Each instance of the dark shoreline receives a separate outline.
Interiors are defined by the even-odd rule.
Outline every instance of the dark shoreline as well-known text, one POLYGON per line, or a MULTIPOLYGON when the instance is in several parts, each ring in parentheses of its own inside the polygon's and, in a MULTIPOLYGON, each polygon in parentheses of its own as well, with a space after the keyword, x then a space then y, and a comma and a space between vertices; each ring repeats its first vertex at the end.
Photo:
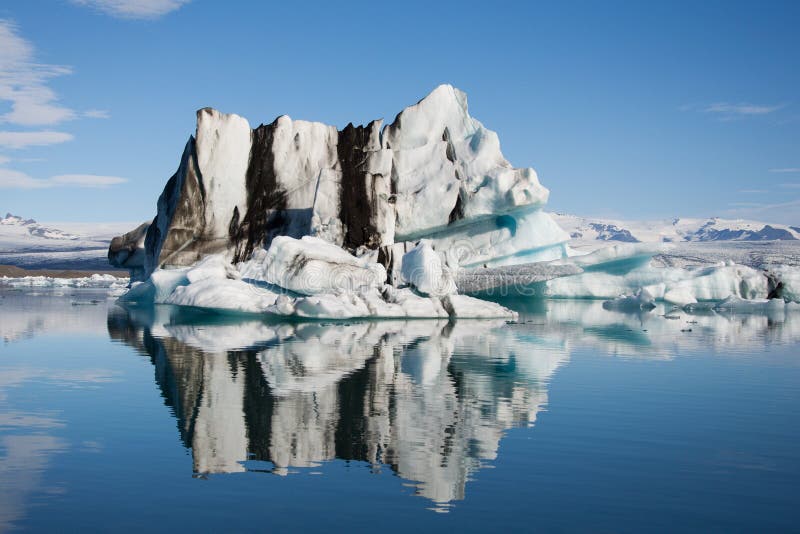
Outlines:
POLYGON ((128 278, 128 271, 111 269, 103 270, 69 270, 47 269, 26 269, 9 265, 0 265, 0 277, 6 276, 8 277, 43 276, 57 278, 77 278, 88 277, 94 274, 109 274, 119 278, 128 278))

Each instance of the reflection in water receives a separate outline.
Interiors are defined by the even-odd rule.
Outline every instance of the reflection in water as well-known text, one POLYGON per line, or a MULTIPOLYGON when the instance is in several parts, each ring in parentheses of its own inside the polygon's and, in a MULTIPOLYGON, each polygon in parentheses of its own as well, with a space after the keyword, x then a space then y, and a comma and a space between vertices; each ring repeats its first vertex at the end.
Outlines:
POLYGON ((0 457, 0 531, 4 531, 14 526, 16 521, 24 516, 27 500, 34 491, 40 490, 42 475, 50 462, 53 455, 66 449, 66 443, 61 439, 45 434, 14 435, 14 434, 0 436, 0 449, 3 453, 0 457))
POLYGON ((546 382, 567 356, 559 345, 525 346, 500 322, 449 323, 445 321, 377 322, 325 325, 314 323, 271 325, 258 322, 227 324, 181 324, 180 316, 142 317, 121 312, 108 318, 110 335, 139 348, 153 359, 157 380, 168 403, 174 408, 184 444, 192 449, 197 474, 236 472, 259 462, 247 463, 246 459, 270 462, 274 473, 285 474, 292 467, 309 467, 334 458, 365 461, 375 466, 388 465, 402 477, 416 483, 418 493, 440 504, 463 498, 467 479, 487 460, 494 460, 503 431, 513 426, 531 424, 547 401, 546 382), (223 350, 227 339, 232 350, 223 350))
POLYGON ((0 287, 0 337, 5 344, 31 338, 42 333, 64 333, 73 334, 80 333, 97 334, 102 332, 107 313, 106 302, 110 297, 107 292, 87 289, 32 290, 24 291, 0 287))
POLYGON ((735 352, 776 344, 797 342, 800 337, 800 314, 740 315, 689 315, 659 308, 649 313, 628 314, 604 310, 599 302, 542 301, 530 304, 512 303, 523 312, 518 323, 491 321, 437 321, 268 324, 260 321, 237 321, 187 314, 164 306, 153 310, 115 311, 108 316, 109 334, 151 356, 159 385, 168 404, 174 408, 183 444, 191 448, 197 475, 264 469, 284 475, 293 467, 310 467, 335 458, 368 462, 377 469, 384 464, 415 485, 418 493, 441 505, 464 498, 466 482, 486 461, 495 459, 503 432, 514 426, 531 425, 547 403, 547 382, 575 349, 587 348, 622 356, 669 358, 683 350, 715 348, 735 352))
POLYGON ((32 494, 42 491, 52 491, 56 488, 43 487, 43 475, 56 454, 66 451, 69 447, 65 440, 52 434, 66 426, 57 410, 20 410, 14 406, 14 393, 19 393, 20 388, 32 382, 46 382, 57 387, 66 389, 82 388, 112 381, 114 373, 103 369, 43 369, 32 366, 18 366, 0 367, 0 533, 15 526, 16 521, 24 517, 27 502, 32 494))

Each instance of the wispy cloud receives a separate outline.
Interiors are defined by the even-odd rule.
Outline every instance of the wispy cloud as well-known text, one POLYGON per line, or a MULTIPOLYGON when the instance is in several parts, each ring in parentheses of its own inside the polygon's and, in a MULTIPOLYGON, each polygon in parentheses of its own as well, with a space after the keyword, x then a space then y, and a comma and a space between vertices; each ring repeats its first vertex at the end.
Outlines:
POLYGON ((763 203, 753 202, 731 202, 729 205, 733 207, 759 207, 764 205, 763 203))
POLYGON ((35 178, 16 170, 0 168, 0 189, 39 189, 59 187, 103 188, 127 182, 127 179, 113 176, 108 176, 84 174, 69 174, 53 176, 45 179, 35 178))
POLYGON ((0 155, 0 165, 4 165, 10 162, 11 160, 10 158, 6 156, 0 155))
POLYGON ((769 169, 769 172, 774 173, 800 173, 800 167, 792 167, 790 168, 777 168, 769 169))
POLYGON ((105 119, 110 118, 110 112, 107 110, 92 109, 84 112, 83 116, 88 118, 105 119))
POLYGON ((178 9, 189 2, 191 0, 72 0, 73 4, 90 7, 109 15, 120 18, 133 19, 153 19, 158 18, 178 9))
POLYGON ((745 194, 764 194, 768 192, 767 190, 759 189, 743 189, 738 191, 738 193, 745 194))
MULTIPOLYGON (((716 118, 721 121, 729 121, 766 116, 771 115, 787 106, 786 103, 771 105, 759 104, 755 104, 744 102, 737 103, 725 102, 718 102, 710 104, 693 103, 679 106, 677 109, 682 112, 694 112, 708 115, 716 118)), ((773 116, 771 120, 778 120, 778 116, 773 116)))
POLYGON ((0 20, 0 100, 10 103, 11 111, 0 116, 0 121, 26 126, 55 124, 75 117, 75 111, 59 104, 57 95, 47 84, 52 78, 72 73, 71 68, 66 66, 40 64, 35 62, 35 51, 33 45, 18 34, 16 25, 7 20, 0 20))
POLYGON ((733 103, 721 102, 709 105, 703 111, 707 113, 711 113, 729 117, 740 116, 753 116, 770 114, 784 107, 783 105, 758 105, 746 103, 733 103))
POLYGON ((25 148, 32 146, 46 146, 71 141, 74 137, 69 133, 54 131, 38 131, 28 132, 6 131, 0 131, 0 147, 15 149, 25 148))
POLYGON ((787 189, 795 189, 800 188, 800 183, 784 183, 778 184, 779 187, 787 189))
POLYGON ((49 180, 52 184, 57 185, 84 187, 104 187, 121 184, 127 182, 127 179, 119 177, 85 174, 66 174, 51 177, 49 180))
POLYGON ((103 110, 90 110, 80 113, 60 103, 58 96, 49 84, 52 79, 61 76, 73 74, 70 66, 44 64, 36 62, 36 52, 33 44, 21 36, 16 25, 8 20, 0 19, 0 102, 7 102, 11 109, 0 116, 0 123, 8 123, 23 126, 37 126, 52 125, 80 117, 95 118, 108 118, 108 112, 103 110))

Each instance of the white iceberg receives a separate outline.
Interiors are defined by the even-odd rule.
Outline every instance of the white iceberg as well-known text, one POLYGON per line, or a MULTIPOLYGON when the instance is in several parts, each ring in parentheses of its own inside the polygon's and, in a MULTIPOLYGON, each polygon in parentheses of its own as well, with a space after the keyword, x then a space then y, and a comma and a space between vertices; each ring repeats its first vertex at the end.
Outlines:
POLYGON ((384 267, 365 258, 357 258, 336 247, 316 238, 306 237, 299 239, 280 237, 275 239, 269 250, 255 253, 252 260, 240 264, 241 272, 232 266, 223 254, 208 256, 192 267, 155 270, 147 281, 135 284, 120 301, 131 304, 167 304, 228 312, 317 319, 391 318, 515 318, 515 313, 497 304, 462 295, 424 296, 408 288, 395 288, 378 281, 386 277, 384 267), (348 284, 355 288, 347 291, 348 284))
MULTIPOLYGON (((441 85, 416 104, 403 110, 390 125, 378 119, 364 126, 337 127, 283 116, 253 129, 245 118, 205 108, 198 112, 196 133, 187 143, 178 169, 163 188, 154 222, 116 240, 109 257, 150 277, 144 284, 135 284, 126 299, 252 313, 313 318, 393 317, 509 317, 513 313, 494 304, 474 300, 476 296, 504 296, 605 299, 610 307, 649 306, 654 300, 684 306, 733 298, 800 300, 800 274, 785 266, 768 271, 727 262, 696 268, 656 267, 651 259, 666 252, 660 244, 623 243, 580 256, 568 246, 570 235, 543 209, 550 195, 532 168, 514 168, 502 154, 497 134, 469 115, 466 94, 449 85, 441 85)), ((631 233, 615 225, 589 224, 589 228, 602 239, 637 241, 631 233)), ((776 235, 772 228, 757 234, 765 238, 776 235)), ((723 230, 703 234, 716 239, 723 230)))

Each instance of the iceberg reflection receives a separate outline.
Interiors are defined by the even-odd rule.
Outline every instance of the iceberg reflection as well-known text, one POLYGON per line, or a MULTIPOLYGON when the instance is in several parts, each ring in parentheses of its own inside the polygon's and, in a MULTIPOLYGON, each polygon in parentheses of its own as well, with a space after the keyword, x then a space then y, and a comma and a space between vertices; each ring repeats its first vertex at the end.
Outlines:
POLYGON ((364 461, 377 469, 384 465, 415 485, 417 493, 441 505, 464 498, 466 483, 487 461, 495 460, 503 433, 512 427, 531 425, 546 406, 548 382, 574 351, 585 349, 620 356, 670 358, 684 350, 725 348, 737 351, 800 340, 800 313, 734 315, 677 313, 659 307, 650 312, 626 313, 604 310, 600 302, 542 301, 514 305, 521 313, 519 321, 509 324, 503 321, 399 321, 271 324, 267 322, 197 315, 164 306, 151 310, 111 310, 107 321, 111 338, 127 343, 151 358, 162 395, 175 412, 182 441, 192 450, 194 472, 199 475, 263 469, 283 476, 293 468, 310 467, 335 459, 364 461))
POLYGON ((108 316, 110 337, 130 344, 152 359, 157 381, 168 404, 174 409, 183 443, 192 449, 194 470, 198 475, 244 471, 250 460, 272 463, 274 474, 287 474, 292 467, 310 467, 336 458, 389 466, 402 477, 415 483, 418 493, 440 504, 464 498, 465 483, 484 461, 495 459, 503 431, 514 426, 532 424, 547 401, 546 385, 555 370, 568 359, 560 344, 532 346, 520 340, 500 322, 388 321, 325 325, 310 323, 271 325, 260 322, 186 324, 170 310, 158 309, 155 316, 116 311, 108 316), (231 341, 226 351, 223 340, 231 341))

